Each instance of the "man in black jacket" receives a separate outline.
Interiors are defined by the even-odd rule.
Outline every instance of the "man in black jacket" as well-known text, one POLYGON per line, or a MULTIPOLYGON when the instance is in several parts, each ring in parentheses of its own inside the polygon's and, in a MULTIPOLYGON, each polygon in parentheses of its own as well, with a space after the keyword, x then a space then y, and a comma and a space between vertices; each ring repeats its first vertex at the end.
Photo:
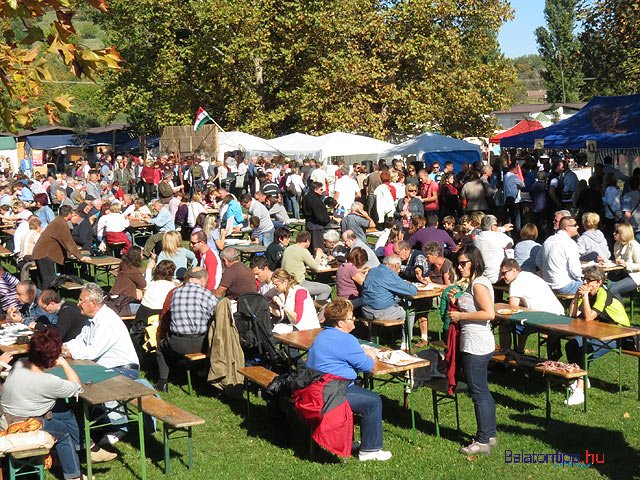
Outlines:
POLYGON ((81 250, 90 250, 93 243, 93 229, 90 221, 82 216, 82 212, 76 209, 71 212, 71 222, 73 225, 72 233, 71 234, 73 239, 81 250))
POLYGON ((330 222, 331 218, 322 199, 322 194, 325 187, 320 183, 316 182, 312 182, 310 186, 310 192, 302 198, 302 212, 306 222, 305 228, 311 233, 311 251, 315 252, 317 248, 323 248, 323 235, 325 228, 330 222))

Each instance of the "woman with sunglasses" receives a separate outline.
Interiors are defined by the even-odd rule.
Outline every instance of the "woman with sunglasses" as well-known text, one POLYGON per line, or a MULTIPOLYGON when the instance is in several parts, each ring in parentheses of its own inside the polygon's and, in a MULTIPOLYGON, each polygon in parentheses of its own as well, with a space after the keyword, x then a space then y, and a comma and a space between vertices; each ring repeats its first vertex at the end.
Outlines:
POLYGON ((418 196, 418 185, 407 185, 406 190, 406 195, 404 198, 400 198, 397 202, 396 216, 398 217, 404 232, 408 231, 411 226, 412 218, 424 215, 424 210, 422 202, 418 196))
POLYGON ((490 280, 483 275, 484 265, 481 253, 476 247, 470 245, 461 247, 456 259, 457 269, 461 277, 468 281, 469 285, 460 298, 456 298, 457 290, 453 289, 448 292, 450 305, 456 306, 458 310, 449 312, 451 322, 460 322, 460 337, 459 342, 463 369, 474 405, 477 424, 477 438, 469 445, 460 449, 459 453, 466 455, 489 454, 498 444, 496 433, 495 403, 488 386, 487 375, 487 368, 495 349, 495 343, 490 323, 495 317, 493 288, 490 280))
MULTIPOLYGON (((590 266, 583 269, 584 282, 578 289, 569 307, 569 315, 574 318, 578 318, 587 321, 600 321, 630 327, 630 322, 624 306, 621 301, 608 290, 603 287, 606 277, 604 270, 598 266, 590 266)), ((576 363, 584 370, 583 337, 578 336, 567 342, 565 349, 568 363, 576 363)), ((572 392, 565 404, 569 405, 576 405, 584 403, 584 380, 580 378, 570 385, 572 392)), ((587 341, 587 351, 591 356, 591 361, 599 358, 610 351, 611 347, 596 339, 587 341)))

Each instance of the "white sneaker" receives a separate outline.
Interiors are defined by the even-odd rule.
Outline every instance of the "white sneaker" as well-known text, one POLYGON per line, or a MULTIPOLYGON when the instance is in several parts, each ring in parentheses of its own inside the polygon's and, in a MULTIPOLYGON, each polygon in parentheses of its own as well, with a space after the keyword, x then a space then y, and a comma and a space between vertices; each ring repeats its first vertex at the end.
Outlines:
MULTIPOLYGON (((574 380, 569 386, 569 387, 571 390, 572 391, 576 390, 577 386, 577 380, 574 380)), ((588 378, 586 384, 587 388, 591 388, 590 380, 588 378)))
POLYGON ((388 460, 392 457, 392 453, 390 451, 378 450, 377 451, 367 452, 359 452, 359 460, 362 461, 375 460, 384 461, 388 460))
POLYGON ((121 430, 111 433, 105 434, 98 443, 98 445, 103 446, 115 445, 123 438, 124 438, 127 433, 121 430))
POLYGON ((568 399, 564 401, 565 404, 570 406, 574 405, 578 405, 584 403, 585 398, 584 394, 584 390, 576 388, 575 391, 574 389, 568 399))

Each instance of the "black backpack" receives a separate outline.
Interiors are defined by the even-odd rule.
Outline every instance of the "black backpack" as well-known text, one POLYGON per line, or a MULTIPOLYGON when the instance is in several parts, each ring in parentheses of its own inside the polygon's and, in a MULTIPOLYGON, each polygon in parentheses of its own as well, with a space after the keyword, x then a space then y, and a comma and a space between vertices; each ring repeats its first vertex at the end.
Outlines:
POLYGON ((249 293, 238 297, 238 307, 237 311, 234 315, 234 319, 239 335, 240 342, 245 354, 245 358, 258 358, 260 362, 270 367, 287 361, 284 356, 273 344, 270 339, 272 335, 273 326, 267 300, 261 295, 257 293, 249 293))

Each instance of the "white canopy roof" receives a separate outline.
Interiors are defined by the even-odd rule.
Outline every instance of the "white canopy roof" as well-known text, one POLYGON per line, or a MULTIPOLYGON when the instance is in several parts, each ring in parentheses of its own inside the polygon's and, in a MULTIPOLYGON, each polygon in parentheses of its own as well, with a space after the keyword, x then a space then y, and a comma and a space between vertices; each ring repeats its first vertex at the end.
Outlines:
POLYGON ((280 151, 272 146, 265 140, 259 137, 242 132, 236 131, 226 132, 218 131, 218 146, 219 144, 218 155, 219 159, 223 160, 224 152, 238 150, 245 151, 249 156, 258 155, 263 155, 268 156, 279 155, 280 151))
POLYGON ((416 159, 420 161, 425 153, 438 152, 475 151, 480 155, 481 151, 480 147, 464 141, 433 133, 427 132, 400 144, 392 146, 388 149, 380 153, 379 158, 400 155, 416 155, 416 159))
POLYGON ((317 148, 316 138, 319 138, 311 135, 296 132, 290 134, 275 138, 267 141, 270 145, 285 155, 292 157, 303 155, 307 155, 313 157, 319 157, 320 153, 317 148))
POLYGON ((345 157, 370 157, 375 159, 380 152, 394 146, 390 143, 365 136, 341 132, 334 132, 317 137, 302 134, 294 134, 273 140, 278 141, 283 138, 287 140, 286 144, 275 143, 271 142, 275 147, 277 145, 282 152, 288 155, 317 152, 319 157, 323 160, 332 157, 340 156, 345 157), (289 142, 286 137, 292 137, 292 135, 296 135, 299 140, 289 142))

